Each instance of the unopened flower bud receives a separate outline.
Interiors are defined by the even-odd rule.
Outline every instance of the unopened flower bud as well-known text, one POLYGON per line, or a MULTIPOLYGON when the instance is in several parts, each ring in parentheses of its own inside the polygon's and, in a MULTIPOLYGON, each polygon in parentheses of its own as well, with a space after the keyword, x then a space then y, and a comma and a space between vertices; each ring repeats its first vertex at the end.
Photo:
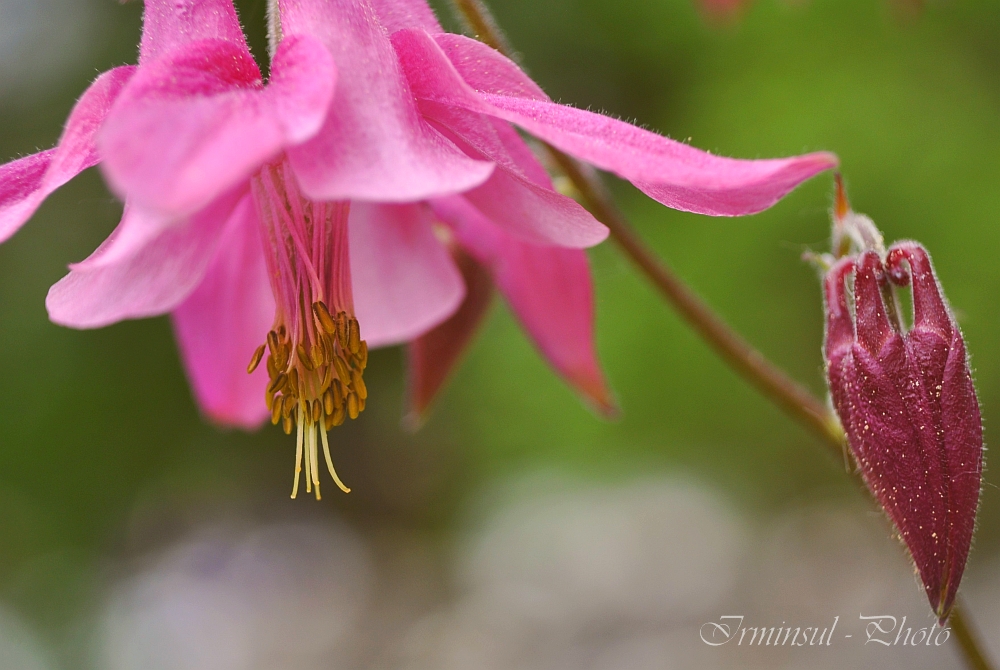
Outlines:
POLYGON ((870 249, 841 259, 825 274, 826 327, 825 356, 828 381, 834 405, 867 485, 890 517, 913 558, 931 604, 942 624, 951 611, 970 549, 981 486, 983 446, 981 418, 963 338, 944 297, 925 248, 914 242, 893 244, 884 255, 870 249), (893 289, 912 285, 913 324, 905 330, 896 312, 893 289), (853 291, 846 280, 853 276, 853 291))

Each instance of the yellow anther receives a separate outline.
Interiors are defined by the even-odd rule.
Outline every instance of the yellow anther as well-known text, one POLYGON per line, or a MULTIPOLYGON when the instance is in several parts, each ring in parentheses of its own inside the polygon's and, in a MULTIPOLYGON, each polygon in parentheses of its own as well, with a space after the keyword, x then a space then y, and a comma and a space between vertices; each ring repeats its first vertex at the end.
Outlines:
POLYGON ((368 360, 368 345, 361 337, 359 321, 344 311, 338 311, 334 317, 324 302, 312 302, 312 315, 294 329, 296 340, 290 340, 285 326, 281 325, 267 333, 266 343, 256 349, 248 367, 248 373, 255 371, 265 359, 269 377, 265 400, 272 424, 279 425, 286 434, 296 436, 296 477, 291 497, 296 497, 304 469, 307 491, 320 497, 319 469, 324 458, 334 482, 345 492, 349 492, 334 470, 326 431, 343 424, 349 418, 356 419, 365 407, 368 391, 362 375, 368 360), (318 454, 320 443, 323 449, 323 457, 318 454))
POLYGON ((346 409, 344 405, 341 405, 336 408, 334 413, 332 417, 332 426, 340 426, 345 422, 347 415, 346 409))
POLYGON ((289 360, 289 350, 288 346, 283 345, 279 347, 279 351, 274 356, 276 366, 278 370, 284 369, 286 367, 289 360))
POLYGON ((313 371, 315 368, 309 355, 302 344, 299 344, 296 349, 298 360, 307 371, 313 371))
POLYGON ((274 394, 284 389, 288 381, 288 375, 281 373, 271 380, 271 381, 267 388, 268 393, 274 394))
POLYGON ((366 399, 368 394, 366 386, 359 370, 352 370, 352 380, 354 388, 361 399, 366 399))
POLYGON ((349 329, 348 336, 348 348, 352 354, 359 354, 361 344, 360 333, 360 329, 359 324, 356 318, 350 317, 348 324, 349 329))
POLYGON ((319 324, 326 333, 332 335, 336 334, 337 328, 336 322, 329 312, 326 306, 323 302, 317 302, 313 304, 314 314, 319 324))
POLYGON ((333 363, 336 369, 337 374, 341 382, 345 385, 350 384, 351 378, 350 372, 344 360, 338 356, 333 359, 333 363))
POLYGON ((298 400, 293 395, 285 395, 282 399, 282 416, 286 418, 290 417, 295 409, 298 400))
POLYGON ((252 373, 256 370, 260 363, 263 357, 265 350, 265 345, 261 344, 255 351, 248 366, 247 370, 248 374, 252 373))
POLYGON ((346 347, 349 340, 348 315, 344 312, 338 312, 336 318, 337 334, 339 342, 342 347, 346 347))
POLYGON ((324 375, 323 381, 320 387, 320 394, 325 393, 330 387, 333 381, 334 377, 334 369, 332 365, 327 365, 324 375))

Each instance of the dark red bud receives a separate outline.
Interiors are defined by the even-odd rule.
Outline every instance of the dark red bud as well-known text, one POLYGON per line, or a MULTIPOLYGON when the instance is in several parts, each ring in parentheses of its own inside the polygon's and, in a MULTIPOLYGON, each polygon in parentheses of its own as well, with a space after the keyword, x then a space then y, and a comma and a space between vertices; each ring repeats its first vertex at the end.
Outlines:
POLYGON ((883 260, 874 250, 840 260, 825 276, 826 326, 825 358, 832 399, 867 485, 891 518, 914 560, 933 609, 943 624, 952 607, 971 545, 981 485, 983 446, 981 417, 962 336, 947 305, 925 249, 914 241, 893 244, 883 260), (898 286, 912 284, 913 327, 902 333, 883 300, 889 282, 898 286), (847 278, 854 275, 852 318, 847 278))

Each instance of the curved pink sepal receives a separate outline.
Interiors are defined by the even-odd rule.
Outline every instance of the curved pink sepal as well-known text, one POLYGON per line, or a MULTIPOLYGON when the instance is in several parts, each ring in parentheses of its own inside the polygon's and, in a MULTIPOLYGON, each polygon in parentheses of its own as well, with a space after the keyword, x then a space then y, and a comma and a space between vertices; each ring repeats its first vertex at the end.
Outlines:
MULTIPOLYGON (((246 208, 252 206, 245 189, 224 197, 182 223, 167 228, 144 245, 110 264, 102 265, 99 258, 113 245, 115 233, 84 262, 71 268, 70 273, 50 288, 45 302, 51 320, 58 324, 76 328, 99 328, 122 320, 156 316, 170 311, 187 298, 200 282, 217 248, 222 231, 235 207, 246 208)), ((145 215, 139 210, 127 207, 120 228, 136 225, 147 225, 142 220, 145 215)))
POLYGON ((58 149, 52 149, 30 155, 0 166, 0 242, 10 238, 31 216, 49 193, 44 187, 45 176, 58 149))
POLYGON ((7 240, 30 218, 47 196, 84 170, 98 163, 100 159, 95 148, 94 138, 124 86, 136 70, 135 66, 123 66, 101 74, 81 97, 68 117, 63 133, 56 147, 0 166, 0 242, 7 240))
POLYGON ((461 35, 449 33, 432 34, 434 41, 457 71, 463 81, 476 91, 547 101, 551 101, 548 95, 515 63, 495 49, 477 40, 461 35))
POLYGON ((407 408, 403 423, 410 429, 417 429, 423 422, 433 402, 467 349, 489 309, 494 292, 491 272, 487 267, 479 263, 457 245, 453 245, 451 253, 462 274, 466 286, 465 297, 460 306, 449 318, 410 342, 407 347, 407 408))
POLYGON ((512 238, 461 197, 455 196, 432 201, 433 211, 452 227, 458 242, 471 256, 491 270, 494 281, 526 331, 545 358, 565 380, 602 414, 615 415, 617 408, 599 365, 594 345, 594 296, 588 261, 582 250, 528 244, 512 238))
POLYGON ((430 6, 423 0, 370 0, 379 20, 389 34, 401 29, 419 28, 435 34, 444 32, 430 6))
POLYGON ((513 128, 503 121, 463 109, 432 102, 423 102, 420 110, 438 126, 445 135, 472 156, 489 160, 497 166, 485 183, 464 193, 465 197, 495 223, 523 241, 536 244, 552 244, 566 247, 583 248, 595 245, 607 238, 609 230, 576 201, 555 191, 548 176, 513 128))
POLYGON ((362 336, 373 348, 413 340, 453 314, 463 299, 465 291, 462 277, 449 254, 432 229, 430 212, 425 205, 382 205, 355 203, 352 207, 349 222, 350 261, 354 304, 362 336))
POLYGON ((140 45, 140 63, 144 65, 192 42, 209 39, 224 40, 244 49, 248 49, 232 0, 145 0, 142 38, 140 45))
POLYGON ((321 127, 332 98, 336 76, 332 58, 322 44, 306 35, 284 39, 275 56, 270 83, 264 88, 255 61, 245 48, 223 40, 204 40, 190 44, 142 68, 124 91, 99 138, 107 178, 117 193, 145 209, 177 217, 195 212, 245 179, 288 146, 304 141, 321 127))
POLYGON ((387 202, 411 202, 438 195, 458 193, 485 182, 494 166, 468 157, 426 124, 421 118, 386 33, 367 0, 328 0, 322 3, 305 0, 281 0, 282 27, 286 35, 308 34, 318 39, 332 52, 340 77, 331 110, 321 131, 309 141, 287 152, 305 195, 317 200, 357 200, 387 202))
POLYGON ((252 429, 264 422, 269 414, 264 399, 268 378, 265 366, 261 365, 253 374, 247 374, 247 366, 256 348, 265 340, 274 318, 275 306, 267 274, 256 213, 252 206, 239 206, 222 232, 217 251, 201 282, 191 295, 171 313, 180 352, 198 404, 208 417, 222 424, 252 429))
MULTIPOLYGON (((606 116, 553 103, 533 93, 529 96, 512 95, 511 87, 518 82, 507 67, 500 71, 495 86, 491 86, 486 72, 477 75, 478 91, 467 83, 432 36, 420 30, 403 30, 393 35, 393 42, 414 93, 419 98, 495 116, 515 124, 566 153, 631 181, 646 194, 669 207, 708 215, 731 216, 752 214, 770 207, 804 180, 838 165, 836 157, 828 153, 816 153, 783 159, 743 160, 720 157, 606 116)), ((491 57, 494 61, 504 58, 495 52, 491 57)))

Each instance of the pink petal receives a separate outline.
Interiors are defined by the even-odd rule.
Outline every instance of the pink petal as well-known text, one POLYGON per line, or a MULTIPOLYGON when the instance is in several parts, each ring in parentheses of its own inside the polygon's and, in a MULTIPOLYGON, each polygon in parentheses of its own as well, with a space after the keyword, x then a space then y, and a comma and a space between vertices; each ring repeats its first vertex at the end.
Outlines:
POLYGON ((546 101, 551 101, 548 95, 515 63, 491 47, 477 40, 460 35, 449 33, 434 34, 432 30, 432 34, 437 46, 443 51, 460 76, 469 86, 478 91, 546 101))
POLYGON ((208 39, 219 39, 227 41, 246 50, 247 46, 232 0, 145 0, 143 32, 140 48, 140 64, 145 64, 191 42, 208 39))
POLYGON ((380 22, 389 34, 401 29, 414 28, 419 28, 433 34, 444 32, 429 5, 423 0, 372 0, 372 5, 380 22))
POLYGON ((719 157, 611 118, 555 104, 494 95, 483 95, 500 117, 515 123, 567 153, 631 181, 641 190, 655 200, 674 209, 718 216, 739 216, 757 213, 770 207, 805 180, 837 166, 838 159, 830 153, 821 152, 783 159, 744 160, 719 157))
POLYGON ((305 195, 317 200, 363 200, 389 202, 410 202, 433 196, 464 191, 487 180, 493 165, 471 159, 429 127, 420 117, 386 33, 366 0, 282 0, 282 26, 287 36, 302 33, 316 36, 333 54, 340 77, 329 117, 319 135, 288 153, 305 195))
POLYGON ((298 144, 311 138, 320 130, 327 115, 333 98, 337 80, 337 70, 332 56, 322 43, 306 35, 285 37, 279 46, 271 63, 268 87, 268 95, 274 111, 275 120, 281 127, 289 143, 298 144))
POLYGON ((186 223, 186 219, 177 220, 143 210, 136 211, 127 203, 123 217, 118 226, 91 256, 71 266, 74 271, 90 271, 128 261, 132 257, 139 253, 169 229, 186 223))
MULTIPOLYGON (((490 116, 483 115, 482 118, 491 125, 506 155, 512 163, 502 160, 503 167, 518 173, 522 177, 536 185, 552 190, 553 186, 552 180, 547 170, 539 161, 532 150, 510 124, 490 116)), ((436 104, 427 102, 421 104, 432 105, 436 104)))
POLYGON ((350 260, 355 308, 362 336, 371 347, 388 345, 410 340, 422 334, 454 313, 464 297, 465 289, 462 277, 444 246, 433 233, 430 211, 424 205, 382 205, 354 203, 351 210, 349 225, 350 260))
POLYGON ((264 399, 268 378, 265 366, 261 365, 253 374, 247 374, 247 366, 256 348, 263 342, 274 321, 275 305, 268 279, 255 209, 242 204, 233 214, 222 233, 218 248, 199 286, 172 313, 174 327, 185 367, 198 403, 204 413, 219 423, 250 429, 259 426, 269 415, 264 399))
MULTIPOLYGON (((771 206, 801 182, 838 164, 836 157, 828 153, 816 153, 784 159, 744 160, 719 157, 606 116, 557 104, 532 96, 511 95, 509 67, 500 73, 498 86, 477 92, 467 83, 431 36, 419 30, 404 30, 393 35, 393 42, 415 95, 420 98, 496 116, 520 126, 535 136, 576 157, 631 181, 649 196, 672 208, 710 215, 732 216, 756 213, 771 206)), ((482 72, 477 80, 480 85, 490 84, 482 72)))
POLYGON ((429 331, 410 342, 407 348, 408 370, 408 408, 405 422, 414 430, 422 423, 431 404, 472 340, 492 301, 493 283, 490 271, 456 246, 451 252, 465 280, 466 290, 465 299, 452 316, 429 331))
POLYGON ((123 93, 100 136, 105 172, 114 190, 140 207, 174 216, 183 216, 200 209, 247 178, 286 147, 310 137, 320 128, 332 97, 336 77, 332 59, 321 43, 306 36, 284 39, 274 58, 270 85, 262 88, 259 70, 247 49, 218 39, 195 42, 142 68, 123 93))
MULTIPOLYGON (((69 274, 50 288, 45 305, 53 322, 75 328, 98 328, 125 319, 149 317, 165 313, 175 308, 198 286, 215 252, 224 227, 235 208, 244 209, 252 206, 245 189, 225 196, 185 222, 168 228, 144 246, 113 264, 104 265, 98 260, 114 242, 114 234, 85 261, 77 266, 72 266, 69 274)), ((146 225, 140 220, 145 216, 139 209, 127 207, 120 228, 136 225, 146 225)))
POLYGON ((31 216, 48 194, 42 185, 57 149, 51 149, 22 158, 0 166, 0 242, 4 241, 14 234, 31 216))
POLYGON ((62 136, 56 148, 17 160, 0 167, 0 242, 7 240, 30 218, 47 196, 81 172, 99 162, 94 143, 94 135, 103 123, 112 104, 136 69, 133 65, 113 69, 100 75, 78 101, 67 120, 62 136))
POLYGON ((494 280, 520 322, 543 355, 558 373, 602 413, 615 414, 616 407, 598 363, 594 345, 594 295, 586 253, 580 250, 528 244, 512 238, 459 196, 433 200, 434 211, 453 228, 458 241, 474 258, 491 269, 494 280))
POLYGON ((441 127, 443 133, 472 156, 493 161, 497 167, 487 182, 465 193, 465 197, 491 219, 510 233, 527 242, 580 248, 598 244, 607 237, 609 230, 574 200, 555 191, 548 177, 514 130, 504 122, 459 108, 426 101, 420 110, 441 127))

